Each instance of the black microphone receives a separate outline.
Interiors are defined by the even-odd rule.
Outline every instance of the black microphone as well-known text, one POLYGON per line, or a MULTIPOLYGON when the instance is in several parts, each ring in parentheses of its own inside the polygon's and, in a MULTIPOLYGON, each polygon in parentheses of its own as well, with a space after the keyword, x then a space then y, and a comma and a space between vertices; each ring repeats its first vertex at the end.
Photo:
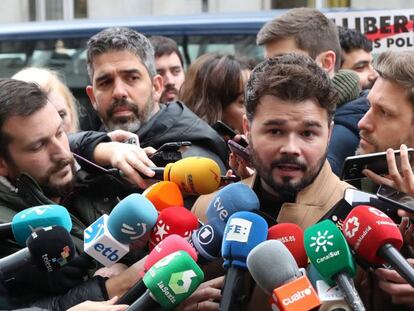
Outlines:
POLYGON ((16 271, 26 265, 31 264, 35 264, 37 268, 43 271, 52 272, 61 268, 75 256, 75 247, 70 235, 65 228, 58 226, 41 228, 31 234, 27 241, 27 247, 22 249, 15 253, 4 258, 0 259, 0 279, 6 281, 12 279, 16 271))

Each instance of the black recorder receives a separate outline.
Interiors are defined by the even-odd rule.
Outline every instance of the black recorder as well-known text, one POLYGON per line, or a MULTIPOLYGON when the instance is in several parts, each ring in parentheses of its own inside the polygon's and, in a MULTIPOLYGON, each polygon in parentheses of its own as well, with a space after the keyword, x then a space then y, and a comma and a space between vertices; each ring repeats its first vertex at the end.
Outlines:
MULTIPOLYGON (((367 177, 361 172, 365 169, 369 169, 375 173, 381 175, 388 174, 388 166, 386 156, 386 152, 379 152, 375 153, 347 157, 344 162, 341 177, 342 180, 356 180, 361 179, 367 177)), ((401 172, 400 155, 400 150, 395 150, 394 152, 398 169, 401 172)), ((413 166, 414 150, 413 148, 407 148, 408 155, 411 166, 413 166)))
POLYGON ((320 221, 327 219, 332 221, 340 228, 342 228, 342 223, 353 208, 359 205, 368 205, 376 208, 380 210, 389 216, 395 223, 400 223, 401 219, 397 213, 398 207, 394 204, 386 201, 380 198, 374 194, 368 193, 357 189, 351 188, 345 189, 344 197, 327 213, 322 217, 320 221))

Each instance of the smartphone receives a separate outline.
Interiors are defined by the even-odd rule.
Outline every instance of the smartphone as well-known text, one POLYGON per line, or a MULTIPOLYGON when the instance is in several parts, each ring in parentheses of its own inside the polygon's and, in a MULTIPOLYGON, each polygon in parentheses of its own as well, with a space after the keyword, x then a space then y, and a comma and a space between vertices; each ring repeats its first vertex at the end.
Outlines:
POLYGON ((392 204, 395 204, 396 207, 403 209, 409 212, 414 212, 414 196, 409 195, 403 192, 401 192, 393 188, 386 185, 381 185, 378 190, 377 192, 377 196, 381 199, 392 204))
POLYGON ((232 140, 228 140, 228 146, 232 153, 233 153, 240 157, 244 160, 249 164, 251 164, 251 161, 250 152, 248 148, 242 146, 236 142, 232 140))
POLYGON ((138 140, 138 138, 136 137, 133 137, 129 138, 122 142, 128 144, 139 145, 138 140))
POLYGON ((360 205, 368 205, 376 208, 380 210, 389 216, 395 223, 400 223, 401 219, 397 213, 398 208, 393 204, 384 200, 380 199, 377 195, 359 190, 357 189, 349 188, 345 190, 344 199, 353 207, 360 205))
MULTIPOLYGON (((386 156, 386 152, 381 152, 375 153, 347 157, 344 162, 341 177, 342 180, 356 180, 361 179, 367 177, 361 172, 365 169, 369 169, 378 174, 383 175, 388 173, 388 166, 386 156)), ((394 150, 398 170, 401 170, 400 157, 400 150, 394 150)), ((408 155, 411 166, 413 166, 414 150, 413 148, 408 148, 408 155)))
MULTIPOLYGON (((231 139, 232 140, 237 134, 232 128, 220 120, 219 120, 214 124, 212 125, 213 129, 214 129, 222 136, 223 136, 226 141, 230 140, 231 139)), ((246 148, 248 145, 247 141, 245 139, 241 138, 239 142, 238 142, 241 146, 246 148)))
POLYGON ((169 163, 175 162, 182 159, 182 150, 183 148, 191 145, 191 142, 187 141, 180 142, 171 142, 163 144, 160 148, 157 149, 155 153, 148 157, 154 162, 155 166, 156 165, 160 167, 165 167, 169 163))

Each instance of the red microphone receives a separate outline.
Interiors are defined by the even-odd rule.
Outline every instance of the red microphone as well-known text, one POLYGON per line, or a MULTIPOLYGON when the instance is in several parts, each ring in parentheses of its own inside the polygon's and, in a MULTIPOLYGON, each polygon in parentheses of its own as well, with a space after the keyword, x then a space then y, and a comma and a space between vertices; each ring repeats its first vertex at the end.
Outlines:
POLYGON ((268 235, 267 240, 278 240, 284 244, 293 256, 296 261, 297 265, 301 268, 306 268, 308 264, 308 258, 304 246, 304 233, 302 228, 295 224, 291 223, 283 223, 272 226, 268 230, 268 235))
POLYGON ((161 259, 174 252, 181 250, 185 251, 192 257, 195 262, 198 258, 197 253, 193 246, 182 237, 176 234, 171 234, 155 246, 148 256, 144 264, 144 273, 150 269, 153 265, 161 259))
POLYGON ((197 217, 188 210, 183 207, 170 207, 161 211, 158 217, 157 222, 151 232, 149 246, 150 250, 154 248, 155 246, 169 235, 176 234, 184 238, 190 238, 192 231, 198 229, 198 221, 197 217))
POLYGON ((354 208, 345 219, 342 229, 344 235, 347 241, 357 254, 370 263, 377 264, 381 264, 388 262, 410 285, 414 287, 414 270, 399 251, 403 244, 403 239, 397 225, 383 212, 373 207, 365 205, 359 205, 354 208))

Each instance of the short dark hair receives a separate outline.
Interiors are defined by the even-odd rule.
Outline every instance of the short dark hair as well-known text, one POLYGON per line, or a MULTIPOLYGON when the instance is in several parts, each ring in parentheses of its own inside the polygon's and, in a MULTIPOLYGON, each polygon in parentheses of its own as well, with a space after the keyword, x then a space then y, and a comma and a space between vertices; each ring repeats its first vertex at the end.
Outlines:
POLYGON ((40 88, 36 83, 30 83, 12 79, 2 78, 0 81, 0 155, 9 160, 10 156, 7 147, 11 140, 11 138, 5 133, 3 128, 5 123, 9 119, 14 116, 20 116, 25 117, 33 114, 45 106, 46 106, 48 99, 47 94, 43 91, 40 88))
POLYGON ((113 51, 129 51, 138 57, 146 68, 150 77, 154 77, 156 73, 154 57, 154 51, 152 46, 148 39, 142 34, 134 30, 127 28, 111 27, 113 28, 107 28, 96 34, 87 41, 87 68, 89 76, 92 82, 93 72, 93 65, 92 65, 94 57, 113 51))
POLYGON ((309 99, 316 99, 321 107, 327 111, 328 121, 331 121, 335 111, 338 100, 338 95, 331 80, 325 71, 320 68, 310 57, 292 53, 290 53, 265 60, 254 68, 246 87, 245 96, 247 117, 250 122, 253 120, 257 107, 260 103, 261 98, 266 95, 271 95, 284 100, 295 102, 300 102, 309 99))
POLYGON ((156 58, 166 55, 170 55, 174 52, 178 57, 180 61, 182 67, 184 67, 184 63, 182 55, 180 51, 179 50, 177 43, 172 39, 167 37, 161 36, 153 36, 149 38, 149 40, 152 45, 154 49, 155 57, 156 58))
POLYGON ((311 8, 294 8, 282 15, 268 22, 262 27, 257 36, 257 45, 264 45, 273 41, 289 38, 293 38, 299 49, 306 51, 313 60, 321 53, 330 50, 334 51, 336 55, 335 71, 339 70, 341 62, 341 50, 339 42, 337 30, 335 24, 319 11, 311 8))
MULTIPOLYGON (((337 26, 339 38, 340 45, 343 53, 349 53, 355 49, 361 49, 368 53, 371 53, 373 49, 373 43, 365 35, 354 29, 349 29, 341 26, 337 26)), ((344 61, 344 57, 342 53, 342 58, 341 67, 344 61)))

